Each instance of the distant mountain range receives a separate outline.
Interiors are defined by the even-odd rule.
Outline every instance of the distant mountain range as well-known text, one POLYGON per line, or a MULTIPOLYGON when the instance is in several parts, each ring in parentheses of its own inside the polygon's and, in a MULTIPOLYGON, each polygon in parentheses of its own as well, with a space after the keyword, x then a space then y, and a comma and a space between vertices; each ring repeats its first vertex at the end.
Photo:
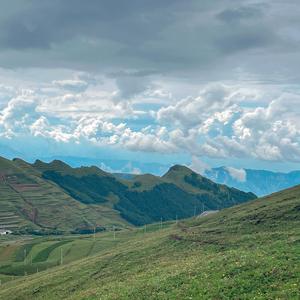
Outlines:
MULTIPOLYGON (((213 168, 200 172, 201 175, 208 178, 217 183, 224 184, 241 190, 247 192, 251 192, 259 196, 263 196, 300 184, 300 171, 296 170, 288 173, 263 170, 247 169, 237 169, 230 167, 225 166, 221 167, 213 168)), ((122 159, 115 159, 69 156, 52 156, 50 157, 43 157, 41 160, 48 163, 57 160, 62 161, 74 168, 77 168, 83 166, 96 166, 105 171, 113 174, 120 178, 129 180, 138 174, 152 174, 156 176, 160 176, 166 173, 171 166, 167 164, 149 162, 145 162, 122 159)), ((6 157, 12 158, 20 155, 16 151, 0 144, 0 154, 6 157)))
POLYGON ((232 168, 224 167, 216 168, 204 171, 203 175, 212 180, 218 183, 227 185, 242 190, 246 192, 252 192, 258 196, 262 196, 266 195, 300 184, 300 171, 295 171, 287 173, 275 172, 262 170, 242 169, 240 170, 232 168))
MULTIPOLYGON (((263 196, 300 184, 300 171, 293 171, 288 173, 249 169, 238 169, 223 166, 223 167, 214 168, 201 172, 202 175, 218 183, 227 185, 247 192, 251 192, 259 196, 263 196)), ((95 165, 108 172, 117 174, 117 176, 122 177, 127 180, 131 178, 136 174, 141 174, 148 173, 159 176, 167 172, 170 166, 159 163, 131 161, 129 160, 119 160, 90 158, 66 156, 57 156, 44 158, 43 161, 49 162, 55 160, 60 160, 65 162, 73 167, 88 166, 95 165)))
POLYGON ((54 160, 60 160, 68 164, 73 167, 90 166, 97 166, 103 170, 112 173, 138 174, 143 174, 148 173, 159 176, 167 172, 170 166, 168 164, 164 164, 152 162, 145 162, 122 159, 94 158, 90 157, 62 156, 53 156, 49 157, 44 157, 40 159, 46 162, 50 162, 54 160))
POLYGON ((57 160, 47 163, 37 160, 33 165, 20 159, 8 160, 0 157, 0 227, 16 231, 35 232, 43 234, 65 232, 86 232, 93 229, 104 230, 108 227, 115 226, 119 227, 141 225, 162 220, 180 219, 199 214, 205 210, 217 210, 257 198, 253 193, 246 193, 237 189, 218 184, 196 173, 184 166, 176 165, 172 167, 161 177, 148 174, 136 175, 129 180, 123 179, 102 170, 95 166, 87 167, 73 168, 64 162, 57 160))

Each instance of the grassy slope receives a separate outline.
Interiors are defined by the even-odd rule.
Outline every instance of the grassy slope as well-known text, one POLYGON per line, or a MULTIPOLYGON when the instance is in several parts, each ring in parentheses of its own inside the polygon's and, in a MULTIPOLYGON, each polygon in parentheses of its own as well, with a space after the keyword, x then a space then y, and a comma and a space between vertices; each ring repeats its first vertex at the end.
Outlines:
POLYGON ((126 221, 121 218, 119 212, 107 207, 91 205, 86 205, 75 200, 54 183, 43 179, 40 173, 30 165, 21 160, 10 161, 0 157, 0 199, 1 203, 0 210, 0 225, 16 230, 24 227, 53 229, 56 228, 60 230, 70 230, 78 227, 98 225, 127 225, 126 221))
MULTIPOLYGON (((136 231, 118 233, 118 243, 100 248, 96 255, 62 266, 4 284, 0 292, 0 298, 7 299, 299 299, 300 288, 300 186, 256 201, 223 210, 219 213, 201 218, 194 218, 164 229, 143 234, 136 231)), ((104 243, 108 233, 100 236, 104 243)))
MULTIPOLYGON (((30 209, 29 205, 22 197, 13 187, 10 183, 14 181, 14 176, 17 175, 21 178, 23 174, 22 170, 10 161, 4 158, 0 157, 0 227, 13 230, 18 228, 24 226, 32 224, 33 223, 24 216, 21 209, 22 207, 26 212, 30 209)), ((30 180, 23 179, 21 183, 31 183, 30 180)))

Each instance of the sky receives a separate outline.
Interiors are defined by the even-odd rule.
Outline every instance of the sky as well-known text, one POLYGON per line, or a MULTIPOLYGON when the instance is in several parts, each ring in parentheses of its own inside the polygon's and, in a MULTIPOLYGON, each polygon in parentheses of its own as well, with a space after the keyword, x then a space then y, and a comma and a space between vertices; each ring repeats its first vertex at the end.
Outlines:
POLYGON ((186 164, 199 171, 212 167, 224 165, 237 170, 249 168, 288 171, 300 168, 300 6, 297 0, 238 1, 234 0, 151 0, 111 1, 97 0, 82 1, 78 0, 2 0, 0 15, 0 154, 10 157, 17 156, 31 161, 37 158, 64 156, 134 161, 167 165, 176 164, 186 164))

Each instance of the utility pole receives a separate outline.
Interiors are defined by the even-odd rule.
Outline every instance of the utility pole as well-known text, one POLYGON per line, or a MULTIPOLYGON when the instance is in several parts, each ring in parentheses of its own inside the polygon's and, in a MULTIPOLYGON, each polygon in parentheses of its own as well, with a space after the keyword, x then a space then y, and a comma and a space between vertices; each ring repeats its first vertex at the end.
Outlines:
POLYGON ((24 266, 26 263, 27 250, 25 249, 24 249, 24 266))
POLYGON ((161 217, 160 225, 160 229, 162 229, 162 224, 163 226, 162 221, 163 223, 163 218, 161 217))
POLYGON ((60 253, 61 251, 61 256, 60 263, 62 266, 63 262, 63 251, 62 246, 60 250, 61 250, 60 253))

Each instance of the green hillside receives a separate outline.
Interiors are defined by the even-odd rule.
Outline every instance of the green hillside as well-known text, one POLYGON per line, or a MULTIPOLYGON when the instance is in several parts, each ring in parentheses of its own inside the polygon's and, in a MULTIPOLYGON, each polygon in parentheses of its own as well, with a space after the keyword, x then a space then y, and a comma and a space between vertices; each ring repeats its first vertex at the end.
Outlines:
POLYGON ((110 229, 114 226, 119 227, 137 226, 155 222, 186 218, 200 213, 205 210, 216 210, 254 199, 256 195, 216 184, 183 166, 175 166, 170 169, 167 174, 161 177, 148 174, 138 175, 131 180, 120 179, 96 167, 87 167, 73 168, 58 159, 48 164, 38 160, 34 164, 30 164, 20 159, 8 160, 0 157, 0 227, 13 230, 14 232, 43 234, 72 232, 80 233, 93 231, 95 226, 98 230, 105 230, 110 229))
POLYGON ((47 164, 39 161, 32 165, 37 170, 42 173, 42 177, 47 180, 54 182, 58 185, 73 198, 85 204, 93 204, 109 206, 120 212, 122 218, 134 225, 142 225, 162 220, 170 220, 178 218, 182 219, 200 213, 204 210, 215 210, 227 207, 254 199, 256 196, 251 193, 245 193, 235 189, 229 188, 223 185, 218 185, 207 179, 182 166, 173 166, 164 177, 160 177, 149 174, 135 176, 132 180, 123 180, 118 178, 95 167, 90 167, 72 168, 62 162, 56 161, 47 164))
MULTIPOLYGON (((300 186, 264 198, 223 210, 215 214, 193 218, 170 225, 155 224, 143 231, 139 229, 117 232, 115 237, 109 232, 97 234, 95 240, 93 236, 71 240, 66 236, 64 240, 56 241, 50 240, 32 241, 28 243, 28 251, 33 257, 33 263, 23 262, 23 267, 27 265, 36 270, 36 265, 44 261, 59 263, 60 251, 62 248, 66 260, 62 265, 31 275, 25 276, 3 284, 0 293, 0 299, 299 299, 300 289, 300 186), (77 253, 84 253, 85 258, 77 260, 77 253)), ((12 261, 22 253, 17 246, 15 250, 11 249, 17 242, 4 246, 0 249, 0 259, 9 254, 12 261)), ((12 266, 1 266, 3 282, 16 271, 12 262, 12 266)))
POLYGON ((25 162, 18 159, 10 161, 0 157, 0 227, 12 230, 16 232, 32 232, 37 229, 40 232, 50 232, 69 231, 89 227, 89 228, 115 225, 126 226, 127 222, 121 218, 119 212, 109 207, 93 205, 87 205, 76 200, 54 183, 48 180, 43 179, 40 172, 25 162))

